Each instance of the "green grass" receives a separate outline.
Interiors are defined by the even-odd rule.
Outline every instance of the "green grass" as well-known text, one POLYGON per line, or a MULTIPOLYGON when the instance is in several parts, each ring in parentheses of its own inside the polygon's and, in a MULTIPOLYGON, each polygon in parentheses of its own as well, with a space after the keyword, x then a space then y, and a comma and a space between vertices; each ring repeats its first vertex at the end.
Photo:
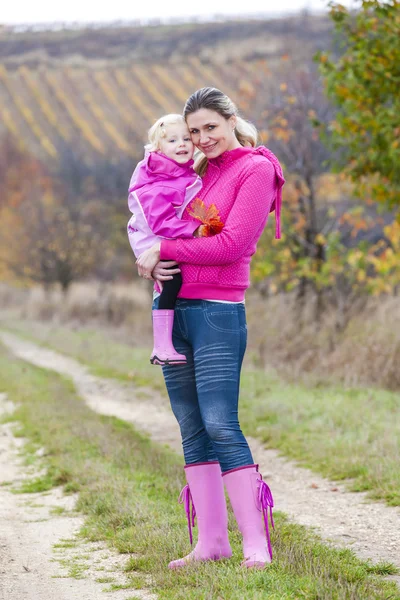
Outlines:
POLYGON ((53 516, 64 516, 66 513, 67 515, 67 510, 63 507, 61 506, 54 506, 54 507, 50 509, 50 514, 53 516))
POLYGON ((119 343, 113 340, 109 332, 82 328, 78 330, 74 330, 61 326, 54 326, 47 323, 15 321, 8 320, 4 325, 0 319, 0 327, 16 333, 43 345, 73 357, 84 364, 90 367, 92 373, 102 377, 116 378, 124 381, 133 382, 138 386, 151 386, 160 391, 164 391, 165 387, 161 371, 150 364, 149 360, 151 348, 140 348, 119 343))
POLYGON ((367 491, 371 498, 384 500, 390 505, 400 505, 400 398, 398 394, 378 389, 348 389, 329 387, 308 388, 304 386, 287 384, 274 378, 269 378, 261 371, 245 370, 242 381, 241 420, 244 431, 260 438, 268 447, 277 448, 286 456, 298 460, 302 464, 327 477, 339 480, 349 479, 348 486, 352 491, 367 491))
MULTIPOLYGON (((260 438, 269 447, 279 449, 282 453, 326 477, 341 480, 348 480, 348 488, 354 491, 367 491, 370 498, 384 500, 388 505, 400 506, 400 394, 377 389, 349 389, 325 385, 316 387, 288 384, 263 371, 245 365, 242 378, 240 409, 241 424, 245 433, 260 438)), ((109 333, 84 329, 73 331, 67 328, 40 323, 12 322, 12 328, 15 332, 76 358, 87 365, 95 373, 132 381, 137 385, 150 385, 162 391, 167 405, 167 398, 161 370, 150 365, 148 359, 148 349, 138 349, 110 339, 109 333)))
POLYGON ((58 549, 76 548, 78 543, 76 539, 65 539, 53 545, 53 548, 58 549))
POLYGON ((101 577, 96 579, 96 582, 101 583, 112 583, 114 582, 114 578, 110 577, 101 577))
MULTIPOLYGON (((176 500, 184 478, 180 458, 165 448, 152 443, 127 423, 115 418, 105 417, 92 412, 77 395, 70 381, 57 375, 16 360, 0 347, 0 387, 18 407, 12 418, 21 424, 20 433, 32 441, 28 448, 45 447, 46 451, 40 466, 47 465, 48 475, 43 479, 59 486, 60 480, 79 492, 78 509, 87 515, 82 534, 91 541, 104 541, 126 555, 126 574, 132 574, 132 589, 137 589, 136 577, 149 576, 152 588, 162 600, 200 600, 213 599, 232 600, 339 599, 400 600, 400 594, 393 582, 384 581, 379 573, 395 572, 391 565, 373 566, 357 559, 350 550, 336 550, 325 545, 312 533, 303 527, 288 523, 283 514, 276 514, 276 530, 273 534, 274 561, 270 567, 262 571, 241 569, 240 537, 231 514, 230 521, 234 558, 220 563, 201 564, 176 572, 167 569, 168 561, 189 551, 184 513, 176 500)), ((69 574, 78 578, 82 574, 78 564, 69 574)))

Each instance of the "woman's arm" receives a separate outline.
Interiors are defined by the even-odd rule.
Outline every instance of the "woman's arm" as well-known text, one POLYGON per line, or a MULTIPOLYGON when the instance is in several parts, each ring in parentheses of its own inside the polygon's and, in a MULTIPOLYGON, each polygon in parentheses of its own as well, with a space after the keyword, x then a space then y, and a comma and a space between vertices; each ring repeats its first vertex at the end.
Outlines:
MULTIPOLYGON (((141 253, 136 261, 139 276, 149 279, 154 279, 160 282, 172 279, 172 275, 180 272, 178 264, 174 261, 170 261, 160 260, 160 242, 156 242, 152 247, 141 253), (175 267, 175 269, 168 269, 168 267, 175 267)), ((201 237, 202 233, 202 225, 192 234, 196 237, 201 237)))
POLYGON ((229 264, 237 261, 251 244, 258 238, 264 227, 270 211, 271 206, 276 194, 276 182, 275 169, 269 161, 265 160, 256 164, 243 182, 234 204, 227 218, 222 232, 214 237, 189 240, 161 240, 160 258, 174 260, 180 263, 188 263, 200 265, 216 265, 229 264))

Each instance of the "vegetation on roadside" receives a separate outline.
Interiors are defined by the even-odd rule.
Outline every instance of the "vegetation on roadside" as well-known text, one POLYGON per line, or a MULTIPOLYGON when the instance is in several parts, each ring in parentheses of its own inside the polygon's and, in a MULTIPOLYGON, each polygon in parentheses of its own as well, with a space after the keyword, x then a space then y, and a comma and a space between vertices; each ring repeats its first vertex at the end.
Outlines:
POLYGON ((400 4, 398 0, 362 0, 357 12, 336 2, 331 3, 331 15, 342 51, 341 56, 332 58, 327 52, 320 52, 317 58, 325 80, 328 97, 338 106, 336 118, 332 123, 329 131, 333 145, 341 150, 339 168, 352 177, 358 194, 364 201, 373 200, 382 205, 396 209, 400 216, 400 179, 398 166, 400 159, 400 129, 398 116, 400 108, 399 85, 400 37, 400 4))
MULTIPOLYGON (((245 433, 261 439, 269 447, 278 449, 285 455, 323 475, 338 480, 349 480, 349 489, 356 491, 366 491, 371 498, 384 500, 390 505, 400 505, 400 473, 399 469, 400 427, 399 396, 395 393, 374 388, 340 388, 336 386, 287 383, 270 373, 247 364, 242 373, 240 410, 241 422, 245 433)), ((148 349, 134 348, 124 343, 110 340, 109 334, 100 330, 81 329, 75 332, 65 327, 40 324, 37 328, 21 323, 13 326, 15 332, 77 359, 88 366, 97 375, 117 378, 124 381, 130 380, 135 386, 152 387, 162 394, 168 403, 161 371, 148 363, 148 349)))
POLYGON ((64 485, 66 491, 79 491, 78 509, 88 515, 82 534, 93 541, 104 540, 120 552, 127 554, 126 571, 129 575, 132 589, 151 586, 161 600, 200 599, 220 598, 226 600, 260 599, 278 600, 304 598, 344 599, 399 600, 400 596, 395 584, 376 576, 395 572, 391 565, 373 565, 357 560, 350 550, 335 550, 323 544, 305 528, 288 523, 283 515, 277 514, 273 543, 275 550, 275 560, 268 569, 261 571, 244 571, 240 565, 240 537, 230 514, 231 538, 233 542, 234 559, 218 563, 198 565, 174 573, 167 569, 168 560, 188 551, 184 514, 175 501, 183 479, 180 460, 171 452, 152 443, 128 424, 118 419, 100 416, 90 411, 76 394, 70 382, 54 374, 16 360, 0 347, 0 374, 1 388, 18 407, 12 418, 20 422, 20 434, 30 439, 32 454, 36 445, 47 449, 43 459, 48 465, 46 480, 50 477, 54 485, 64 485))

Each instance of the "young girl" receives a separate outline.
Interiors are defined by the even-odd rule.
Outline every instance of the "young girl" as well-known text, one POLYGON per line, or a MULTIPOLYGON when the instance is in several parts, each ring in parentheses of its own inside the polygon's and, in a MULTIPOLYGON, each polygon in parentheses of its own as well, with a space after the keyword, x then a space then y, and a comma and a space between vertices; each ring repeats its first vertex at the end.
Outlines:
MULTIPOLYGON (((130 181, 128 203, 130 209, 133 214, 128 223, 128 234, 130 243, 136 258, 160 239, 168 239, 200 237, 216 233, 222 228, 222 223, 215 223, 212 230, 206 226, 203 219, 195 216, 195 220, 181 220, 184 211, 190 202, 195 199, 202 187, 201 179, 193 169, 193 158, 194 148, 184 117, 177 114, 171 114, 160 118, 150 129, 148 133, 149 142, 145 147, 145 157, 137 165, 130 181), (199 219, 204 223, 199 226, 199 219)), ((186 356, 176 352, 172 342, 172 334, 175 302, 182 284, 181 273, 174 274, 170 280, 164 282, 160 295, 158 309, 153 311, 153 327, 154 345, 150 360, 153 365, 174 365, 186 363, 186 356)), ((158 285, 155 291, 161 291, 158 285)))

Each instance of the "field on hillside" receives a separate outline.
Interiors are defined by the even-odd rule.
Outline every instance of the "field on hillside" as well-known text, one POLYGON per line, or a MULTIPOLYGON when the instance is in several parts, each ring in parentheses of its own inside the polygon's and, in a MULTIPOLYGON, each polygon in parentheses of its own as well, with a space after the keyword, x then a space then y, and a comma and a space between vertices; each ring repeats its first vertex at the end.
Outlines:
POLYGON ((26 149, 45 160, 62 160, 64 148, 72 147, 83 156, 130 156, 137 158, 141 157, 147 129, 162 113, 181 113, 185 101, 194 90, 205 85, 220 87, 242 106, 245 97, 260 92, 267 77, 268 71, 264 60, 247 62, 237 61, 231 64, 202 63, 197 57, 193 56, 175 63, 136 64, 128 67, 98 67, 86 64, 79 67, 63 66, 58 68, 46 67, 34 69, 21 66, 16 70, 7 69, 4 65, 0 65, 0 127, 26 149))
POLYGON ((252 119, 262 130, 271 79, 284 63, 307 68, 317 50, 330 43, 331 25, 327 17, 299 16, 294 18, 254 21, 210 23, 144 27, 130 27, 35 32, 31 31, 20 33, 6 30, 0 33, 0 137, 8 135, 22 147, 44 161, 61 162, 67 148, 88 160, 104 157, 128 156, 135 159, 141 157, 147 129, 160 115, 170 112, 181 112, 186 99, 195 89, 205 86, 221 87, 239 106, 246 117, 252 119), (259 101, 265 96, 265 103, 259 101))

